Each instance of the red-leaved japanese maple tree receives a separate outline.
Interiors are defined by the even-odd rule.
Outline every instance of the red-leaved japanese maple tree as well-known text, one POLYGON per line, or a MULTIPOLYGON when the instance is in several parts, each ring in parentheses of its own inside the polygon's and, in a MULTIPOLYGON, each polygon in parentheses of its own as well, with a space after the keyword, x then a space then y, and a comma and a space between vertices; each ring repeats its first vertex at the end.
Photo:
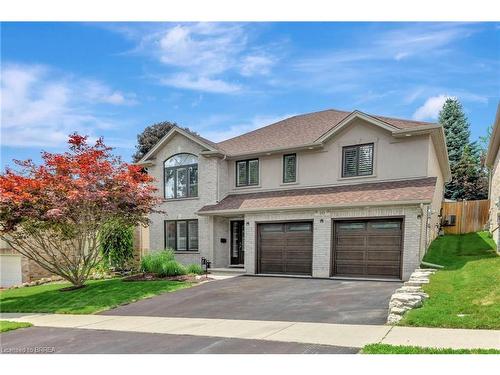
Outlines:
POLYGON ((120 158, 111 155, 111 148, 107 147, 100 138, 92 145, 85 136, 74 134, 69 137, 69 151, 60 154, 43 152, 41 165, 37 165, 30 160, 24 161, 14 161, 19 167, 17 172, 8 168, 0 177, 0 236, 15 250, 38 264, 45 269, 71 282, 75 288, 83 286, 100 257, 98 232, 103 225, 111 220, 117 220, 129 225, 147 224, 147 216, 158 202, 152 182, 152 178, 142 171, 140 167, 122 162, 120 158))

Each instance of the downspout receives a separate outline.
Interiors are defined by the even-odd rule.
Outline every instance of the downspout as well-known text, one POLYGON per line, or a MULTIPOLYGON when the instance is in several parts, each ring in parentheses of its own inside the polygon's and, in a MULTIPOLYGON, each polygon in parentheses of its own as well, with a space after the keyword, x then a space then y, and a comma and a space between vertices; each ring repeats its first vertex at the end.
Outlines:
POLYGON ((422 259, 425 254, 427 247, 428 232, 429 214, 429 210, 425 208, 428 207, 422 203, 420 204, 421 216, 421 223, 422 227, 421 232, 420 258, 422 259), (425 223, 424 220, 424 214, 425 216, 425 223))

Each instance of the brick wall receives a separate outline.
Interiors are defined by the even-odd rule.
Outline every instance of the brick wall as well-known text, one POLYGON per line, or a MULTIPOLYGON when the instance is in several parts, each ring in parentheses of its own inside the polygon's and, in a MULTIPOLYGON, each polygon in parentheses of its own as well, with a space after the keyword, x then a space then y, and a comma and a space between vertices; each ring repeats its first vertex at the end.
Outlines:
POLYGON ((406 281, 414 269, 418 267, 421 259, 422 223, 421 210, 419 206, 391 206, 387 207, 366 207, 324 210, 304 212, 271 213, 245 214, 245 266, 247 273, 254 274, 256 262, 256 222, 262 222, 284 220, 313 220, 313 277, 330 277, 331 260, 332 220, 337 218, 391 216, 404 216, 403 270, 402 277, 406 281))
POLYGON ((500 195, 500 169, 499 165, 500 161, 500 152, 497 153, 495 161, 491 171, 490 192, 490 203, 489 226, 490 230, 493 234, 493 238, 498 248, 500 235, 500 230, 496 228, 500 225, 500 221, 498 219, 499 211, 497 205, 499 201, 500 195))
MULTIPOLYGON (((149 241, 149 251, 156 251, 163 250, 165 246, 165 235, 164 220, 198 219, 199 252, 192 252, 176 253, 176 259, 184 264, 193 263, 200 263, 200 258, 205 257, 213 261, 216 257, 214 253, 214 218, 205 216, 199 216, 195 213, 202 207, 208 204, 213 204, 217 202, 217 196, 222 193, 218 189, 217 184, 218 174, 217 167, 220 162, 218 158, 210 158, 199 155, 203 148, 183 135, 177 134, 157 153, 154 166, 148 167, 148 173, 155 178, 157 187, 160 195, 164 197, 163 174, 163 162, 172 156, 179 153, 190 153, 198 156, 198 197, 192 198, 165 201, 157 208, 165 213, 150 214, 149 241)), ((220 176, 223 180, 225 176, 220 176)))

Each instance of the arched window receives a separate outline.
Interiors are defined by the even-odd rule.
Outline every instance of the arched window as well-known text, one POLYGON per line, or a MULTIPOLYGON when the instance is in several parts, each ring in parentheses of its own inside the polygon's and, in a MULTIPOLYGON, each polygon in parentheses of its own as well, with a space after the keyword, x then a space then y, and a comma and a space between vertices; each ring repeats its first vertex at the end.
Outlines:
POLYGON ((194 154, 182 153, 173 156, 164 162, 165 174, 165 198, 170 199, 192 197, 198 197, 198 158, 194 154))

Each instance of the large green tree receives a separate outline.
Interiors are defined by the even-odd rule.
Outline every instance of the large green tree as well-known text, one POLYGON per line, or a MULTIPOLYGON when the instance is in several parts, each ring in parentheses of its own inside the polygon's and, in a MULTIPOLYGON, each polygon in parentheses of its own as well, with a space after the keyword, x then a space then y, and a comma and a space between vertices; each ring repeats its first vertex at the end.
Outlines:
MULTIPOLYGON (((151 148, 175 126, 179 126, 174 122, 165 121, 156 123, 146 127, 143 132, 137 135, 137 140, 136 151, 133 156, 133 161, 138 162, 151 148)), ((187 128, 182 128, 190 133, 197 134, 194 132, 187 128)))
POLYGON ((488 199, 488 178, 479 160, 479 148, 474 149, 474 145, 467 145, 464 150, 460 159, 456 165, 455 168, 453 177, 456 184, 456 189, 454 193, 457 199, 469 200, 484 199, 488 199))
POLYGON ((439 123, 443 126, 445 134, 452 178, 445 188, 445 198, 457 200, 468 199, 466 200, 483 199, 487 196, 487 178, 486 171, 481 164, 481 151, 476 142, 470 142, 470 125, 460 102, 457 98, 447 98, 439 115, 439 123))

